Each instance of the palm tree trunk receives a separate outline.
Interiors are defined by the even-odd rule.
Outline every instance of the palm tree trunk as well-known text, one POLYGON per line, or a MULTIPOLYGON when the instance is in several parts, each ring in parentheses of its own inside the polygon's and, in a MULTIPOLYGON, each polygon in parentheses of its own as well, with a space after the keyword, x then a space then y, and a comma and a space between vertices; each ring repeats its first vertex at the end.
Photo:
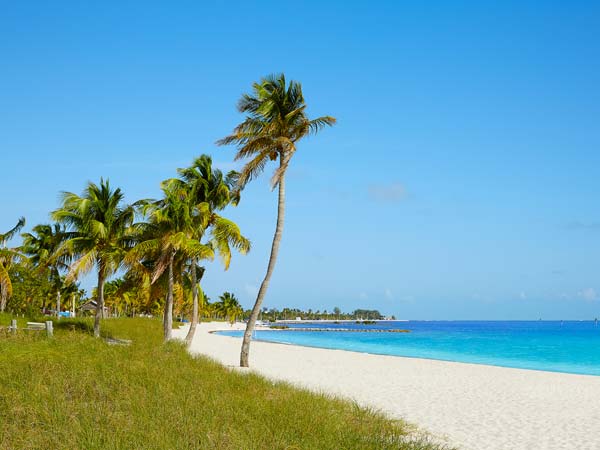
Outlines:
POLYGON ((0 287, 0 312, 4 312, 7 302, 7 295, 5 291, 5 290, 0 287))
POLYGON ((164 340, 167 341, 171 339, 172 335, 173 311, 174 280, 174 258, 175 254, 174 250, 171 254, 169 263, 168 282, 168 290, 167 299, 165 304, 164 319, 164 340))
POLYGON ((61 296, 60 289, 58 289, 57 292, 57 318, 60 319, 61 298, 61 296))
POLYGON ((187 345, 191 345, 197 326, 199 319, 199 312, 198 301, 199 299, 197 282, 196 263, 195 257, 192 261, 192 284, 193 306, 192 316, 191 321, 190 328, 187 335, 185 340, 187 345))
POLYGON ((98 276, 97 295, 98 295, 95 315, 94 328, 94 337, 100 337, 100 322, 103 317, 104 303, 104 295, 105 273, 104 267, 101 266, 98 271, 98 276))
MULTIPOLYGON (((284 225, 285 205, 285 172, 281 177, 278 188, 278 207, 276 227, 272 245, 270 257, 266 274, 264 279, 261 285, 244 334, 240 357, 240 367, 249 367, 249 358, 250 344, 256 321, 260 312, 263 300, 268 288, 269 282, 275 266, 284 225)), ((283 159, 280 164, 283 165, 283 159)))

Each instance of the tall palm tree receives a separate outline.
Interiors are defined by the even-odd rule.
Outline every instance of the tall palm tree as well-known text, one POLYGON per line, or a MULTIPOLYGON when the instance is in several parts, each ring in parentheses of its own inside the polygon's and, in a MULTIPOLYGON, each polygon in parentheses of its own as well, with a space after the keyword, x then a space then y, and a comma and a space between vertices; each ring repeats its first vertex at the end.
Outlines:
POLYGON ((7 242, 17 234, 25 224, 25 218, 21 217, 12 229, 4 233, 0 233, 0 312, 4 312, 8 301, 12 294, 12 285, 9 273, 10 267, 14 261, 20 259, 21 255, 17 248, 7 248, 7 242))
MULTIPOLYGON (((202 155, 195 159, 191 167, 178 170, 180 178, 167 181, 173 186, 184 190, 188 193, 192 208, 191 214, 195 222, 194 231, 194 237, 200 242, 209 229, 214 229, 211 242, 222 258, 226 271, 229 267, 231 256, 230 245, 245 253, 249 250, 250 244, 240 233, 238 228, 216 213, 230 204, 237 204, 239 197, 239 192, 233 190, 238 178, 237 172, 232 171, 225 175, 219 170, 212 168, 212 158, 207 155, 202 155)), ((198 259, 192 258, 190 264, 193 303, 192 310, 192 318, 189 330, 185 340, 188 345, 192 342, 199 319, 198 290, 197 269, 198 259)))
POLYGON ((75 235, 67 232, 62 224, 56 223, 52 225, 46 224, 37 225, 32 229, 32 233, 24 233, 22 251, 29 256, 29 262, 40 271, 45 270, 49 270, 49 280, 55 292, 56 298, 56 311, 57 317, 60 317, 61 302, 61 292, 65 286, 61 272, 65 272, 69 267, 69 255, 65 253, 61 254, 57 253, 64 241, 75 235))
POLYGON ((120 188, 112 190, 108 180, 101 179, 99 185, 89 182, 81 196, 70 192, 62 192, 62 206, 51 214, 52 219, 62 224, 73 234, 60 246, 57 255, 70 255, 75 259, 70 266, 67 281, 73 280, 77 277, 90 271, 95 267, 97 271, 97 300, 94 327, 94 336, 100 337, 100 321, 104 315, 104 287, 106 280, 118 270, 122 263, 124 255, 130 243, 135 216, 135 207, 124 203, 124 194, 120 188))
POLYGON ((306 113, 306 104, 303 96, 301 84, 294 81, 287 83, 284 74, 264 78, 258 83, 254 83, 252 93, 243 95, 238 104, 238 111, 246 114, 245 120, 234 129, 232 134, 218 141, 219 146, 232 144, 237 146, 236 160, 249 158, 239 176, 238 186, 242 188, 262 172, 269 161, 278 161, 278 166, 271 179, 272 188, 278 187, 278 209, 276 226, 267 271, 259 291, 244 334, 239 364, 243 367, 248 367, 251 336, 275 266, 283 229, 285 209, 285 174, 291 160, 296 151, 298 142, 303 138, 316 133, 326 126, 335 125, 336 119, 330 116, 324 116, 314 119, 309 119, 306 113))

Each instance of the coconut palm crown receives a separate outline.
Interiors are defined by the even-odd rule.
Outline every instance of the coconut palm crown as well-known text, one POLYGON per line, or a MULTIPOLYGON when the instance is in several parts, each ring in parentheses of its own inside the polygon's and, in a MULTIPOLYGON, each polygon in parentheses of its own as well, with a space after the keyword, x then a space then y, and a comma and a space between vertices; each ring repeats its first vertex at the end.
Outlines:
POLYGON ((293 81, 286 83, 285 74, 267 76, 258 83, 253 83, 253 94, 243 94, 238 103, 238 111, 246 114, 246 119, 234 129, 232 134, 216 142, 220 145, 235 145, 238 149, 234 160, 249 159, 239 174, 238 186, 242 188, 250 181, 262 173, 269 161, 279 160, 279 166, 275 171, 271 179, 271 184, 273 188, 279 184, 296 150, 296 143, 311 134, 315 134, 326 126, 333 126, 337 120, 330 116, 322 116, 315 119, 309 119, 306 114, 306 105, 300 83, 293 81))
POLYGON ((135 219, 135 207, 124 203, 124 194, 120 188, 112 190, 108 180, 100 179, 100 185, 90 182, 81 196, 71 192, 62 192, 62 206, 50 214, 53 220, 65 225, 72 234, 61 246, 57 253, 58 255, 69 254, 74 258, 67 275, 67 282, 96 268, 98 278, 94 336, 100 337, 100 321, 104 313, 104 282, 121 267, 125 253, 131 242, 132 227, 135 219))

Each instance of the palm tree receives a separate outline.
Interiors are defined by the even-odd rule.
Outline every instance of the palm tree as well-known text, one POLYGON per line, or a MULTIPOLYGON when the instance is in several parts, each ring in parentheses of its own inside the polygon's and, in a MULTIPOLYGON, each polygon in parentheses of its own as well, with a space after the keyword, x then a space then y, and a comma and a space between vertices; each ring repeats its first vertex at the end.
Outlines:
POLYGON ((225 292, 219 297, 220 301, 217 305, 217 310, 222 317, 228 319, 231 325, 232 325, 236 322, 237 318, 241 316, 243 312, 242 308, 234 294, 227 292, 225 292))
POLYGON ((163 274, 167 274, 167 291, 163 319, 163 328, 165 341, 171 339, 173 324, 173 304, 175 288, 175 268, 188 259, 197 260, 207 259, 212 260, 214 256, 214 250, 211 245, 203 244, 197 239, 197 227, 203 227, 208 218, 206 205, 196 205, 191 192, 184 186, 167 179, 161 185, 164 197, 160 200, 154 201, 147 201, 144 207, 144 213, 148 216, 149 220, 144 226, 139 238, 139 243, 129 251, 125 259, 132 271, 142 273, 150 268, 152 283, 155 283, 163 274), (201 210, 202 214, 197 213, 197 209, 201 210))
POLYGON ((316 133, 326 126, 332 126, 336 121, 334 117, 324 116, 310 120, 306 114, 306 107, 300 83, 293 81, 287 84, 284 74, 276 76, 269 76, 254 84, 252 94, 244 94, 238 104, 238 111, 247 114, 245 120, 235 128, 232 134, 218 141, 219 146, 232 144, 237 146, 236 160, 249 158, 239 176, 238 185, 240 189, 262 172, 269 161, 278 161, 279 165, 271 179, 272 188, 278 187, 278 204, 277 221, 267 271, 260 288, 244 334, 239 364, 243 367, 248 367, 251 336, 274 269, 283 230, 285 207, 285 173, 296 150, 297 143, 304 137, 316 133))
POLYGON ((192 322, 186 338, 187 344, 191 343, 198 321, 199 301, 198 262, 203 259, 213 259, 215 252, 220 256, 226 271, 229 267, 232 247, 243 254, 250 250, 250 242, 242 235, 238 226, 234 223, 215 213, 229 204, 237 202, 237 193, 232 193, 231 188, 237 179, 236 172, 231 172, 225 177, 220 170, 212 170, 212 161, 209 156, 203 155, 196 159, 191 167, 178 170, 180 178, 168 179, 161 184, 165 198, 157 202, 150 202, 146 208, 150 216, 148 238, 133 249, 127 259, 134 266, 136 261, 154 255, 155 260, 153 278, 153 282, 169 267, 167 300, 165 306, 164 334, 166 340, 170 339, 171 333, 174 282, 171 273, 176 254, 189 260, 193 301, 192 322), (210 232, 205 243, 200 242, 209 230, 210 232), (172 257, 169 263, 163 261, 167 256, 172 257))
POLYGON ((5 233, 0 234, 0 312, 4 312, 7 303, 12 294, 12 285, 9 273, 10 267, 14 261, 20 259, 21 255, 17 249, 11 248, 7 248, 7 242, 17 234, 25 224, 25 218, 21 217, 13 228, 5 233))
POLYGON ((133 271, 142 272, 151 267, 151 282, 154 283, 167 271, 167 293, 163 318, 164 341, 171 339, 172 329, 176 257, 196 259, 214 259, 214 251, 211 246, 202 244, 196 238, 195 228, 197 224, 194 219, 194 206, 190 200, 190 193, 185 189, 168 180, 162 183, 163 199, 156 201, 147 201, 144 206, 144 213, 149 217, 149 221, 145 224, 139 237, 139 243, 132 248, 126 256, 125 261, 133 271))
POLYGON ((335 314, 337 319, 339 320, 341 312, 341 309, 338 307, 334 307, 333 312, 333 314, 335 314))
POLYGON ((55 292, 56 298, 56 311, 57 317, 60 317, 61 302, 61 292, 65 286, 61 273, 69 269, 69 255, 64 253, 60 255, 57 253, 64 241, 71 237, 75 237, 73 233, 68 233, 62 224, 56 223, 52 225, 46 224, 37 225, 32 229, 32 233, 25 233, 22 235, 23 239, 23 252, 29 256, 29 262, 40 271, 49 270, 49 280, 55 292))
MULTIPOLYGON (((212 168, 212 158, 206 154, 195 159, 191 167, 177 170, 181 178, 168 180, 171 186, 184 190, 188 193, 192 208, 191 214, 195 222, 194 230, 194 237, 200 242, 209 229, 213 230, 210 242, 222 258, 225 270, 229 268, 231 257, 231 245, 242 253, 246 253, 250 248, 250 242, 242 236, 237 226, 216 213, 230 204, 236 205, 239 199, 239 192, 233 190, 238 178, 237 172, 231 171, 225 176, 221 171, 212 168)), ((192 342, 199 319, 198 299, 197 258, 192 258, 190 264, 193 303, 191 325, 185 340, 188 345, 192 342)))
POLYGON ((62 206, 51 214, 53 220, 63 224, 72 235, 60 245, 57 255, 71 255, 75 260, 70 266, 66 281, 71 281, 82 274, 88 273, 95 267, 97 271, 97 299, 94 328, 94 336, 100 337, 100 321, 104 314, 104 287, 106 280, 118 270, 122 263, 124 255, 130 243, 135 214, 134 206, 123 203, 124 195, 121 189, 111 189, 109 181, 101 179, 99 185, 89 182, 82 196, 69 192, 62 192, 62 206))

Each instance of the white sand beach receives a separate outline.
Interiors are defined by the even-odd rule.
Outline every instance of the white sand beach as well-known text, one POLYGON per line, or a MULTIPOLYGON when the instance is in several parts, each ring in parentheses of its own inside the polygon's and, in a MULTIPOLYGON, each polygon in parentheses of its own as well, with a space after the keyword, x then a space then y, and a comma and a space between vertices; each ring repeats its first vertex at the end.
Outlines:
MULTIPOLYGON (((393 417, 403 418, 447 442, 464 450, 600 450, 600 377, 566 374, 431 360, 367 354, 261 342, 253 342, 251 349, 251 366, 253 370, 272 379, 282 380, 317 391, 329 393, 356 400, 359 404, 376 408, 393 417)), ((224 323, 202 323, 190 348, 192 352, 209 356, 228 366, 237 366, 241 339, 211 334, 216 329, 232 329, 224 323)), ((188 327, 175 331, 174 336, 183 338, 188 327)), ((243 329, 245 325, 237 324, 234 328, 243 329)))

